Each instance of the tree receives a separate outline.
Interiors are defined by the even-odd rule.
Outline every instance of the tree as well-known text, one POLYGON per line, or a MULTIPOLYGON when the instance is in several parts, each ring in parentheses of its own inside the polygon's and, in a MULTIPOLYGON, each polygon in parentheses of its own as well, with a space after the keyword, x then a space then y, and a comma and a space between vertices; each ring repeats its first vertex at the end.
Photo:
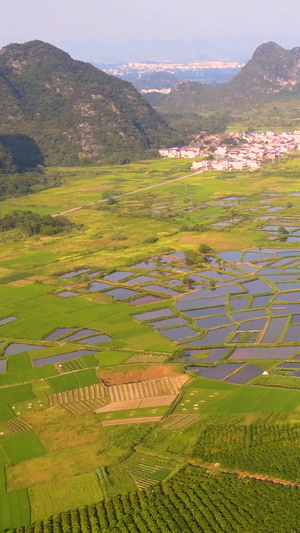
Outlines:
POLYGON ((200 262, 201 260, 201 259, 197 252, 195 251, 190 250, 185 252, 185 259, 188 264, 196 264, 200 262))
POLYGON ((186 356, 185 351, 182 347, 179 347, 175 349, 171 357, 171 359, 175 360, 176 359, 182 359, 186 356))
POLYGON ((118 202, 113 198, 109 198, 107 202, 107 205, 114 205, 118 202))
POLYGON ((199 248, 199 252, 202 254, 208 255, 212 253, 213 251, 213 250, 209 245, 205 244, 200 244, 199 248))
POLYGON ((287 235, 288 233, 287 229, 285 227, 281 226, 278 228, 278 232, 282 235, 287 235))
POLYGON ((183 284, 186 286, 190 289, 194 288, 193 287, 194 281, 188 276, 186 276, 183 280, 183 284))

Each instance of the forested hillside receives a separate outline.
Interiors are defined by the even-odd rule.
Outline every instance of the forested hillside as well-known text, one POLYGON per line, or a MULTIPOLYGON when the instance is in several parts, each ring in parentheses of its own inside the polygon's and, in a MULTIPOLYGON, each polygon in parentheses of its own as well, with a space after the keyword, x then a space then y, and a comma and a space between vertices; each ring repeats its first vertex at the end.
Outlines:
POLYGON ((122 162, 136 154, 143 154, 148 150, 173 141, 173 133, 164 120, 151 107, 130 83, 108 75, 89 64, 73 60, 68 54, 49 44, 39 41, 33 41, 23 44, 11 44, 0 51, 0 143, 12 145, 18 148, 18 155, 27 160, 31 158, 31 165, 45 161, 48 164, 70 165, 82 162, 99 162, 104 158, 122 162), (5 143, 1 139, 5 135, 5 143))

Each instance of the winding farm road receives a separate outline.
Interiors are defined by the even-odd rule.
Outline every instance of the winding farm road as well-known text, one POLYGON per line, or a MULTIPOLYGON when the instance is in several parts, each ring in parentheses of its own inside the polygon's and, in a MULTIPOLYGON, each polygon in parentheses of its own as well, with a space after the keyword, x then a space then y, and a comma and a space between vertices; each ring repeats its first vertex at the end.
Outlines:
POLYGON ((166 185, 170 184, 174 182, 178 181, 203 173, 203 170, 200 170, 174 179, 165 181, 161 183, 156 184, 132 191, 126 192, 112 197, 99 200, 93 202, 89 204, 85 204, 65 211, 51 215, 54 217, 65 215, 82 209, 88 207, 92 207, 98 204, 107 202, 110 199, 117 199, 125 196, 132 195, 166 185))

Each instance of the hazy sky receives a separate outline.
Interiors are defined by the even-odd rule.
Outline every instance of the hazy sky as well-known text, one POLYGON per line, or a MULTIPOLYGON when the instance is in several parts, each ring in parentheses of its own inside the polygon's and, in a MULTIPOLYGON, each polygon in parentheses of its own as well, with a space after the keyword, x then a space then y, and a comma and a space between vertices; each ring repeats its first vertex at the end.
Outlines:
POLYGON ((88 40, 140 39, 147 40, 155 39, 172 40, 179 39, 183 40, 222 37, 228 38, 248 36, 256 36, 269 40, 276 40, 278 35, 294 35, 295 44, 300 45, 300 35, 298 15, 299 9, 299 0, 156 0, 15 0, 6 2, 1 7, 1 30, 0 45, 36 39, 45 40, 54 44, 59 44, 66 41, 81 42, 88 40))

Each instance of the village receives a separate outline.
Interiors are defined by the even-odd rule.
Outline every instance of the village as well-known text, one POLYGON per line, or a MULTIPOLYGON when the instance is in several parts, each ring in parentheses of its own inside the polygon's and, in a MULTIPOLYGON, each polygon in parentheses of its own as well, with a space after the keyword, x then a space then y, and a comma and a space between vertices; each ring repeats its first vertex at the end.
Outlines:
POLYGON ((192 170, 207 171, 237 171, 245 169, 252 171, 258 170, 261 166, 264 160, 272 160, 273 162, 288 153, 296 152, 300 151, 300 130, 292 132, 286 132, 276 133, 271 131, 261 132, 229 132, 213 135, 206 136, 194 143, 194 146, 176 147, 159 150, 161 157, 199 159, 193 162, 191 166, 192 170))

